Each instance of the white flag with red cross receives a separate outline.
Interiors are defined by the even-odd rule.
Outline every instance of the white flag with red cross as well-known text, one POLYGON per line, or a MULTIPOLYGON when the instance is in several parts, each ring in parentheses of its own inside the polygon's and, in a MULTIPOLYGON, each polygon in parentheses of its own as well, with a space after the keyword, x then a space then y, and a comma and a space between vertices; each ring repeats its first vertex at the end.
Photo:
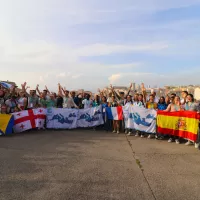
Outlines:
POLYGON ((36 108, 38 109, 34 109, 17 112, 18 113, 13 113, 14 119, 14 125, 13 129, 15 133, 17 133, 32 129, 37 128, 43 128, 45 124, 46 114, 46 109, 42 108, 36 108))

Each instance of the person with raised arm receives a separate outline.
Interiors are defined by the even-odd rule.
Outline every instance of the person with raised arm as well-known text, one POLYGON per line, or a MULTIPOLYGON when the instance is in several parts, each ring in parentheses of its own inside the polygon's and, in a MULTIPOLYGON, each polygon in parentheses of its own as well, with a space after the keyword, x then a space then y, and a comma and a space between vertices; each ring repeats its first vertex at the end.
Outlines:
POLYGON ((39 89, 39 85, 36 86, 36 90, 38 93, 40 97, 41 93, 44 93, 43 94, 43 95, 45 99, 46 100, 50 100, 50 96, 49 95, 50 93, 46 85, 45 88, 43 91, 43 92, 40 91, 39 89))
POLYGON ((75 103, 73 99, 73 97, 72 99, 69 95, 69 91, 64 88, 62 88, 62 87, 59 83, 59 95, 63 97, 63 108, 78 108, 78 107, 75 103), (63 94, 64 92, 64 96, 63 94))
POLYGON ((85 98, 86 99, 82 100, 82 104, 84 105, 84 109, 91 108, 93 103, 94 102, 90 99, 91 97, 88 93, 87 95, 86 93, 85 98))
MULTIPOLYGON (((39 99, 37 95, 36 94, 36 90, 30 90, 30 93, 28 94, 27 95, 28 96, 27 109, 33 109, 38 107, 39 103, 39 99)), ((27 86, 26 88, 27 83, 25 82, 26 83, 22 84, 22 90, 26 95, 26 92, 27 86)))
POLYGON ((116 90, 118 91, 114 90, 113 86, 112 89, 114 94, 118 100, 119 105, 124 106, 125 105, 127 96, 129 95, 132 87, 132 83, 131 82, 129 89, 128 87, 128 91, 126 93, 122 91, 116 90))
POLYGON ((58 84, 58 94, 56 100, 56 107, 59 108, 63 108, 63 100, 62 93, 60 93, 60 84, 58 84))
POLYGON ((56 99, 54 93, 52 93, 48 96, 51 98, 47 99, 46 100, 46 106, 47 108, 56 107, 56 99))

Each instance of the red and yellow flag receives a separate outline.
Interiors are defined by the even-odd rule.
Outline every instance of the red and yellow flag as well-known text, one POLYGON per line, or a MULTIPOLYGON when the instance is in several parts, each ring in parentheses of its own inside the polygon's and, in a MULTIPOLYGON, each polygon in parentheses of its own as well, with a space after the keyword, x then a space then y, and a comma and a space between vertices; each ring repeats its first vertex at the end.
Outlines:
POLYGON ((198 128, 199 122, 199 114, 196 112, 187 111, 171 112, 158 111, 157 120, 157 132, 161 134, 165 134, 177 136, 190 140, 195 142, 197 139, 198 128))

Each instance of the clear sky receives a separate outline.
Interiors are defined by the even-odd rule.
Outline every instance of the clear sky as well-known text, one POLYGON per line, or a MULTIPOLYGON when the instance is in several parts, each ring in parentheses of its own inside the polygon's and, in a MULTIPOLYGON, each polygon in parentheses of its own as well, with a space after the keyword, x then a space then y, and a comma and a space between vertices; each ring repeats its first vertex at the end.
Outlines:
POLYGON ((200 84, 200 0, 82 0, 0 0, 0 80, 10 80, 15 81, 19 84, 25 81, 33 88, 38 84, 43 88, 45 84, 51 89, 55 90, 58 82, 70 89, 77 89, 82 88, 94 90, 99 87, 103 87, 111 83, 115 85, 129 85, 130 82, 144 83, 152 86, 159 85, 159 86, 176 84, 180 85, 187 84, 200 84))

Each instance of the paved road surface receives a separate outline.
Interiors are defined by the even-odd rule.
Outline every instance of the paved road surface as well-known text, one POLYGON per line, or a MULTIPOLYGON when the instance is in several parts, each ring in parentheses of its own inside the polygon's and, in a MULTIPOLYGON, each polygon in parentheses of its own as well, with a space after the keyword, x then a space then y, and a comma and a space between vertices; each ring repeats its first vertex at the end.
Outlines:
POLYGON ((71 131, 34 131, 9 137, 0 137, 0 200, 112 200, 155 200, 196 200, 200 199, 200 151, 196 150, 192 147, 187 147, 183 145, 169 144, 165 141, 158 141, 132 137, 127 137, 124 135, 117 135, 100 131, 82 130, 75 130, 71 131))

